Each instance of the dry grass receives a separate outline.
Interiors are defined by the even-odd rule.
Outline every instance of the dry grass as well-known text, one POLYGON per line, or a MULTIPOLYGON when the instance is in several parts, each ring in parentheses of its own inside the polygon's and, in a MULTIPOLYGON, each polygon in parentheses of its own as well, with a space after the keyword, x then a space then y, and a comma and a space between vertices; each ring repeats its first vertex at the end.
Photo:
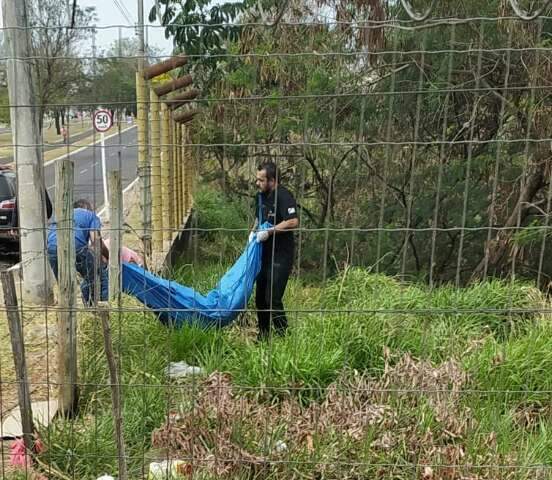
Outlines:
MULTIPOLYGON (((23 311, 22 315, 24 332, 26 360, 32 398, 33 401, 44 400, 54 395, 53 383, 55 382, 57 329, 55 312, 32 313, 23 311)), ((0 378, 2 385, 2 394, 0 400, 0 411, 3 417, 17 405, 17 388, 12 351, 6 314, 2 311, 0 315, 0 378)))
MULTIPOLYGON (((268 404, 244 393, 233 384, 230 375, 215 372, 199 385, 188 386, 194 393, 193 402, 184 396, 167 418, 166 423, 152 434, 153 446, 168 453, 169 457, 187 460, 190 471, 207 477, 246 478, 251 475, 272 476, 276 478, 321 478, 389 478, 390 469, 382 464, 395 458, 402 468, 396 468, 396 478, 420 478, 427 480, 491 479, 496 472, 475 467, 468 457, 467 439, 477 430, 477 423, 462 398, 461 392, 469 378, 458 363, 451 360, 438 365, 415 359, 407 354, 398 359, 388 359, 383 376, 376 380, 353 372, 345 374, 328 388, 325 399, 321 403, 314 402, 305 407, 293 395, 281 402, 268 404), (424 416, 433 419, 424 421, 424 416)), ((478 464, 495 465, 504 463, 504 459, 494 452, 495 437, 489 435, 487 451, 478 464)), ((513 478, 506 474, 502 478, 513 478)))

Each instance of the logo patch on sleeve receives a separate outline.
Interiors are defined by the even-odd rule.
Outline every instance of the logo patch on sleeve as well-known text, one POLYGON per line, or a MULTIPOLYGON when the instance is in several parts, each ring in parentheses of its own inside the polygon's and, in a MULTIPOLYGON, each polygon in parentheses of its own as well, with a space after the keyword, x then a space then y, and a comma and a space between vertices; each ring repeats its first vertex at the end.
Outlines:
POLYGON ((289 215, 290 214, 294 214, 296 211, 297 210, 293 207, 291 207, 287 209, 289 215))

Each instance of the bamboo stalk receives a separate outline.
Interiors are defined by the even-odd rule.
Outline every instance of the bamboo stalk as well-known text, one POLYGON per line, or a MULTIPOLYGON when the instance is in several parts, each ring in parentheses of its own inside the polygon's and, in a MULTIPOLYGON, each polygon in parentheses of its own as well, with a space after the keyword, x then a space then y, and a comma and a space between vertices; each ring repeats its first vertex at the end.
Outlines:
POLYGON ((180 94, 172 96, 166 99, 167 104, 169 108, 173 110, 190 102, 198 96, 200 92, 198 89, 192 88, 187 90, 180 94))
POLYGON ((169 71, 182 66, 187 63, 187 57, 182 55, 178 55, 170 58, 166 60, 150 66, 146 67, 143 75, 146 80, 149 80, 155 77, 163 74, 169 71))
POLYGON ((152 217, 153 239, 153 249, 155 252, 162 251, 163 247, 163 210, 161 180, 161 154, 160 139, 161 132, 160 123, 160 109, 159 98, 152 89, 150 92, 151 116, 151 122, 150 126, 151 142, 152 176, 151 182, 152 190, 152 217))
POLYGON ((179 123, 187 123, 191 121, 191 120, 200 112, 196 109, 192 110, 189 110, 181 112, 175 113, 174 118, 175 121, 179 123))
POLYGON ((140 72, 136 72, 137 111, 138 143, 138 171, 141 182, 141 202, 143 214, 142 217, 142 232, 144 244, 144 249, 147 257, 151 254, 151 177, 150 165, 148 157, 148 148, 147 144, 148 134, 148 103, 149 97, 147 83, 140 72))
POLYGON ((163 238, 164 250, 170 246, 171 238, 170 198, 170 158, 169 154, 170 132, 170 121, 167 107, 163 102, 161 105, 161 175, 162 210, 163 238))
POLYGON ((177 90, 181 88, 189 86, 192 82, 192 78, 191 75, 184 75, 184 76, 164 83, 156 87, 155 88, 155 93, 160 97, 177 90))
POLYGON ((168 111, 169 119, 169 140, 170 184, 170 195, 171 207, 170 211, 171 231, 171 242, 172 240, 172 235, 174 232, 176 224, 176 216, 175 209, 176 211, 175 194, 175 180, 174 157, 174 123, 172 113, 169 109, 168 111))
POLYGON ((187 215, 189 210, 188 191, 188 187, 187 183, 188 175, 189 148, 187 145, 188 141, 188 129, 186 125, 182 125, 182 136, 183 140, 182 153, 183 158, 182 165, 182 170, 183 176, 182 180, 183 192, 183 202, 185 215, 187 215))
POLYGON ((191 211, 193 204, 193 197, 194 193, 193 191, 194 187, 193 176, 193 163, 195 155, 195 148, 192 144, 192 138, 191 131, 188 127, 188 132, 187 136, 189 145, 188 150, 188 158, 186 170, 186 175, 187 181, 186 185, 187 189, 187 195, 188 211, 191 211))
POLYGON ((180 124, 175 123, 176 138, 175 145, 176 163, 175 161, 176 175, 177 203, 177 226, 180 227, 182 222, 183 217, 182 178, 182 151, 181 147, 182 139, 182 132, 180 124))

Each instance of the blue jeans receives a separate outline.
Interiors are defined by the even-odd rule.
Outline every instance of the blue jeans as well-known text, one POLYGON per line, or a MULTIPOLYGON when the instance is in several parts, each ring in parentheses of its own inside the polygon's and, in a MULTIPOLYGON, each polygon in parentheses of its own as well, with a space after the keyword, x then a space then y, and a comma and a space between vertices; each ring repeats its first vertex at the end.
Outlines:
MULTIPOLYGON (((99 300, 104 301, 108 300, 108 271, 107 266, 100 263, 96 270, 96 258, 93 251, 86 247, 76 251, 76 269, 82 278, 81 287, 82 298, 85 305, 90 306, 94 303, 95 297, 95 288, 96 272, 99 276, 100 282, 100 291, 99 300)), ((48 253, 49 261, 55 277, 58 279, 58 269, 57 246, 48 247, 48 253)))

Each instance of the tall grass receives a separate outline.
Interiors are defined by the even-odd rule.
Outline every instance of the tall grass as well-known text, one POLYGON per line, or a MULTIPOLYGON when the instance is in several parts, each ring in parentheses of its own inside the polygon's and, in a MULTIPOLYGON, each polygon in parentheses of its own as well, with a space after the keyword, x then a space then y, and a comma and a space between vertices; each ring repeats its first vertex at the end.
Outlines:
MULTIPOLYGON (((80 372, 80 397, 78 414, 75 418, 66 420, 59 419, 40 434, 48 446, 43 459, 59 470, 68 473, 76 478, 95 478, 104 472, 115 472, 117 463, 107 365, 103 351, 103 342, 96 318, 81 318, 80 330, 81 348, 80 372)), ((128 313, 121 316, 120 323, 116 321, 116 315, 112 315, 113 335, 121 366, 121 375, 125 440, 131 457, 130 470, 135 479, 140 472, 144 458, 150 447, 150 433, 163 422, 170 403, 170 388, 166 385, 163 370, 170 358, 169 333, 151 314, 128 313)))
MULTIPOLYGON (((546 303, 536 289, 529 284, 492 280, 461 289, 447 286, 431 289, 423 285, 402 283, 396 279, 351 267, 321 286, 292 277, 285 296, 290 324, 289 335, 263 344, 255 341, 255 316, 252 311, 243 314, 231 328, 203 330, 190 326, 175 331, 162 327, 152 314, 125 314, 114 326, 115 344, 120 357, 124 397, 124 428, 132 476, 140 477, 143 464, 152 458, 151 432, 165 423, 168 411, 193 408, 199 379, 178 384, 168 383, 162 371, 169 361, 183 361, 203 367, 207 375, 216 372, 228 372, 238 393, 265 408, 291 401, 306 409, 326 399, 329 387, 349 378, 365 377, 376 383, 405 355, 436 367, 451 359, 462 365, 468 379, 454 406, 468 420, 458 437, 448 437, 446 421, 432 402, 431 392, 412 392, 409 397, 396 392, 374 398, 393 411, 395 421, 387 427, 371 425, 355 439, 331 429, 288 452, 286 459, 293 462, 263 473, 263 478, 351 478, 345 466, 340 470, 337 464, 320 469, 315 464, 348 461, 362 466, 354 468, 356 478, 421 478, 414 464, 425 460, 416 456, 405 438, 386 448, 384 431, 399 432, 409 428, 415 440, 434 442, 439 461, 446 462, 447 442, 464 452, 459 462, 478 464, 486 462, 527 465, 552 463, 552 443, 549 398, 552 387, 552 334, 548 319, 534 313, 546 303), (384 470, 376 465, 396 465, 384 470)), ((98 325, 92 317, 82 322, 81 398, 79 414, 74 420, 57 420, 43 436, 49 447, 44 458, 58 469, 78 479, 115 471, 116 463, 107 372, 98 325)), ((206 292, 212 288, 243 246, 246 235, 246 206, 230 207, 217 194, 207 191, 199 195, 200 227, 231 225, 245 230, 233 233, 222 231, 200 233, 201 262, 184 262, 171 273, 176 281, 206 292)), ((233 430, 236 440, 245 450, 263 452, 269 435, 284 437, 287 427, 271 432, 257 431, 245 420, 233 430)), ((520 469, 507 478, 534 478, 535 469, 520 469)))

